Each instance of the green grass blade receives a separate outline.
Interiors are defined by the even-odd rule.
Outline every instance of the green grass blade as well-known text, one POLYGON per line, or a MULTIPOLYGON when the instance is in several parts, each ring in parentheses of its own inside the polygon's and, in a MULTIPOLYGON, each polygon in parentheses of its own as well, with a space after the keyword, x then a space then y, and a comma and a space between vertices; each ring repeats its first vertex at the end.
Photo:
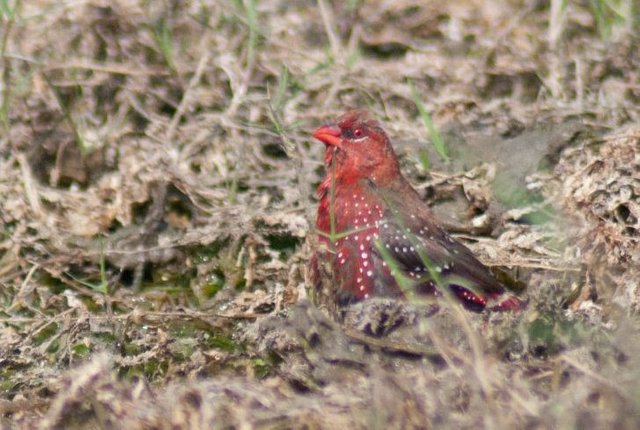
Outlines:
POLYGON ((450 162, 450 158, 444 140, 434 124, 431 117, 427 111, 413 82, 409 80, 409 84, 413 100, 417 108, 435 149, 442 161, 446 163, 450 162))
POLYGON ((285 101, 286 93, 287 89, 289 85, 289 71, 287 67, 283 65, 281 71, 278 81, 278 85, 272 102, 274 110, 279 111, 283 106, 285 101))

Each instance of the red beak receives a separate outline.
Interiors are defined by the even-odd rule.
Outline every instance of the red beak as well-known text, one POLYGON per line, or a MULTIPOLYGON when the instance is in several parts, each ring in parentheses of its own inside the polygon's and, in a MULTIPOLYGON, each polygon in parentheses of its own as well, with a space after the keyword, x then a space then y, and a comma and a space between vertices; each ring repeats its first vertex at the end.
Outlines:
POLYGON ((326 144, 339 147, 342 142, 341 135, 341 131, 339 127, 334 125, 326 125, 316 129, 313 133, 313 137, 326 144))

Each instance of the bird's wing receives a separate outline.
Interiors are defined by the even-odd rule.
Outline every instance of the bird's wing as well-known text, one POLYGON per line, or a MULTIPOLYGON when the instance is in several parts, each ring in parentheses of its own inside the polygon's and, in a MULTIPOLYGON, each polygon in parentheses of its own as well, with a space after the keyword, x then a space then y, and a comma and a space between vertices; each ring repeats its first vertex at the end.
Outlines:
POLYGON ((427 217, 414 215, 400 219, 400 215, 390 210, 389 216, 379 222, 379 247, 385 247, 377 251, 380 258, 392 257, 400 270, 406 275, 416 278, 431 278, 434 273, 448 285, 456 285, 470 290, 477 293, 501 293, 504 289, 500 283, 482 263, 478 261, 471 251, 462 244, 454 239, 427 217))

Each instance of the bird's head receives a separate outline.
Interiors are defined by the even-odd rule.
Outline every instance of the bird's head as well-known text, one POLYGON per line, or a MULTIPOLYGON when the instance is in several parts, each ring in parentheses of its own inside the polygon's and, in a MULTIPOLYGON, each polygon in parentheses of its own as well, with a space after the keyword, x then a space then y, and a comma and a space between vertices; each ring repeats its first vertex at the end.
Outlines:
POLYGON ((335 177, 345 181, 367 179, 379 184, 395 178, 399 171, 397 157, 386 134, 377 121, 371 119, 366 111, 356 110, 347 112, 337 119, 335 123, 322 126, 314 131, 313 136, 326 145, 325 165, 330 172, 335 161, 335 177))

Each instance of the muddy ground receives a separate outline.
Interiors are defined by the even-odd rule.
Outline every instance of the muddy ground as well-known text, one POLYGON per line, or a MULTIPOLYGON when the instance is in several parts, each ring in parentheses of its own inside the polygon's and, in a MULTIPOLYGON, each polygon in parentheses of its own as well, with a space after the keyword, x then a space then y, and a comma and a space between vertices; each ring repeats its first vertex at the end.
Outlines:
POLYGON ((155 1, 16 1, 0 2, 0 90, 0 411, 3 428, 636 428, 640 427, 640 71, 637 2, 630 1, 357 1, 155 1), (312 141, 309 131, 352 107, 368 108, 390 134, 407 176, 440 217, 488 265, 504 269, 523 281, 528 308, 524 312, 470 314, 444 302, 406 303, 375 299, 335 312, 316 302, 304 272, 314 243, 315 188, 322 176, 322 145, 312 141), (442 140, 447 158, 433 148, 442 140))

